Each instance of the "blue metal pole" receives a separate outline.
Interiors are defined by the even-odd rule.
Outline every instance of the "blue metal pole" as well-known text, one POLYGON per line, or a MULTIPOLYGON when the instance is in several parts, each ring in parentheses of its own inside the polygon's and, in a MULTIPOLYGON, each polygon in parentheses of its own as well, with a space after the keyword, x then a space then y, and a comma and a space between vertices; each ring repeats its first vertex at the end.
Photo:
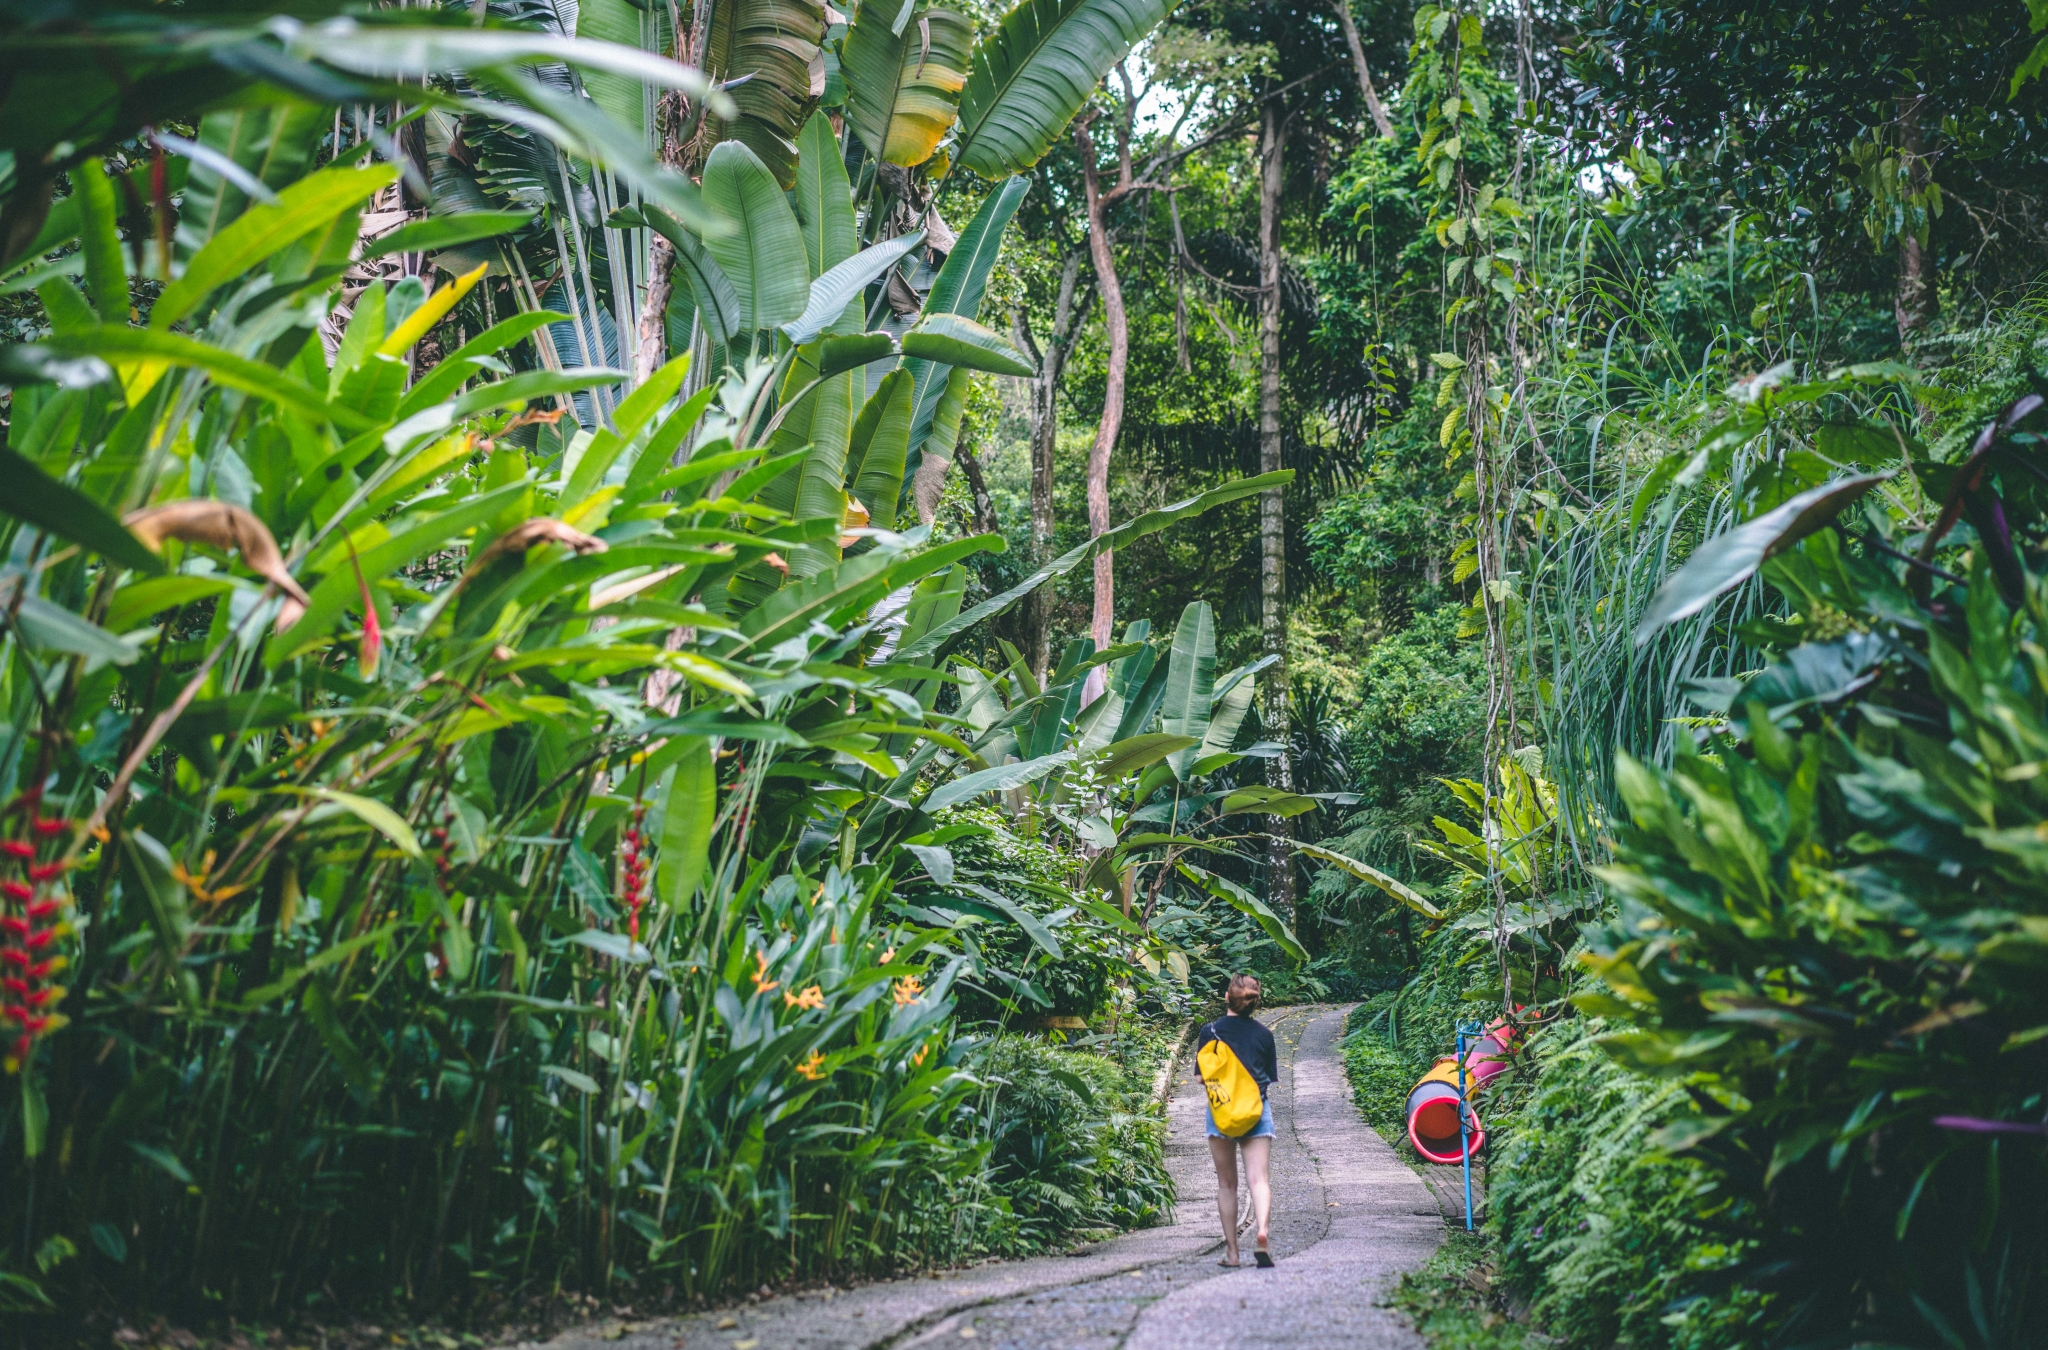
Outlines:
POLYGON ((1459 1112, 1465 1207, 1465 1226, 1467 1233, 1474 1230, 1471 1176, 1471 1138, 1466 1076, 1467 1026, 1461 1022, 1458 1027, 1457 1041, 1459 1112))

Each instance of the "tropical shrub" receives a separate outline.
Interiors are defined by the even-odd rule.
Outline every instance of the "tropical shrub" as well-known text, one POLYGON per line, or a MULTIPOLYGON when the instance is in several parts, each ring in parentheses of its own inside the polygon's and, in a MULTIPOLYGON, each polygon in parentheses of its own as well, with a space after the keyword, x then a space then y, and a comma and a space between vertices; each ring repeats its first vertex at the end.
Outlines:
MULTIPOLYGON (((960 156, 1000 179, 946 253, 905 261, 918 242, 855 149, 872 134, 896 166, 934 113, 901 49, 888 80, 846 69, 858 117, 843 141, 814 107, 776 104, 765 72, 732 104, 669 59, 531 30, 222 28, 318 99, 349 69, 379 110, 329 135, 329 109, 266 99, 202 118, 184 188, 124 138, 204 85, 215 48, 140 20, 136 43, 173 64, 67 159, 68 197, 5 186, 7 284, 35 289, 43 340, 0 351, 8 394, 6 465, 0 946, 7 1028, 0 1265, 10 1301, 262 1317, 401 1302, 427 1307, 534 1289, 673 1288, 692 1297, 793 1272, 884 1268, 978 1249, 993 1102, 956 1032, 956 982, 993 964, 910 899, 949 862, 934 792, 1009 753, 936 714, 948 653, 972 627, 1095 554, 1285 479, 1253 479, 1139 517, 963 613, 964 560, 1001 538, 936 539, 913 519, 917 464, 943 465, 957 421, 952 371, 1020 368, 1022 357, 974 319, 1021 177, 1080 98, 1016 102, 1014 84, 1050 62, 1086 91, 1148 21, 1129 5, 1076 48, 1072 11, 1049 17, 1051 43, 981 59, 968 86, 960 156), (463 118, 426 139, 502 186, 518 154, 545 170, 525 213, 448 209, 393 229, 367 206, 404 202, 385 127, 455 106, 463 118), (615 128, 674 90, 729 132, 684 174, 615 128), (621 343, 657 235, 684 276, 625 371, 602 363, 621 343), (486 249, 446 285, 374 262, 486 249), (556 241, 547 306, 525 273, 535 207, 556 241), (866 329, 899 264, 917 309, 866 329), (583 62, 593 105, 559 66, 530 79, 533 63, 583 62), (624 201, 592 229, 585 196, 624 201)), ((1142 1135, 1116 1126, 1097 1140, 1099 1158, 1144 1157, 1142 1135)), ((1157 1210, 1136 1173, 1104 1222, 1157 1210)))
MULTIPOLYGON (((1611 991, 1578 1002, 1624 1025, 1601 1043, 1628 1065, 1686 1084, 1698 1107, 1661 1134, 1720 1178, 1722 1222, 1747 1219, 1741 1279, 1771 1292, 1776 1333, 1815 1342, 2018 1347, 2041 1340, 2043 1232, 2032 1216, 2048 1196, 2041 1061, 2048 926, 2037 865, 2042 809, 2033 781, 2048 716, 2048 684, 2037 664, 2048 595, 2035 565, 2043 514, 2034 465, 2040 398, 2028 395, 1991 422, 1959 463, 1913 456, 1913 478, 1885 487, 1884 507, 1846 515, 1847 504, 1880 483, 1792 453, 1750 475, 1760 500, 1751 519, 1701 548, 1660 594, 1644 629, 1737 583, 1759 564, 1788 611, 1750 629, 1772 657, 1753 677, 1697 685, 1696 700, 1724 719, 1680 740, 1668 772, 1623 759, 1618 776, 1631 823, 1617 829, 1615 862, 1598 873, 1620 901, 1615 919, 1590 931, 1588 962, 1611 991)), ((1902 438, 1880 424, 1840 423, 1833 445, 1902 438)), ((1840 382, 1792 388, 1790 402, 1847 388, 1840 382)))
POLYGON ((989 1134, 991 1149, 988 1175, 992 1192, 1006 1201, 1019 1245, 1035 1249, 1087 1231, 1115 1230, 1158 1222, 1173 1203, 1172 1183, 1164 1162, 1165 1126, 1151 1110, 1149 1074, 1141 1080, 1107 1057, 1059 1050, 1036 1038, 1012 1035, 1000 1037, 977 1064, 998 1092, 989 1134))

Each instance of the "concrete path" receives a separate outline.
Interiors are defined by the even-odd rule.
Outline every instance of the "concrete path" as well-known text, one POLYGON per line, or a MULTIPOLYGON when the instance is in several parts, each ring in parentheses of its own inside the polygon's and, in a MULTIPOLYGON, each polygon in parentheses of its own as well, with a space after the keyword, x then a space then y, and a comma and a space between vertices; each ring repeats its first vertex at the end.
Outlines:
POLYGON ((628 1327, 589 1328, 555 1338, 549 1350, 984 1350, 1418 1350, 1423 1344, 1398 1314, 1375 1306, 1390 1281, 1428 1260, 1444 1232, 1438 1206, 1425 1185, 1360 1118, 1351 1103, 1335 1043, 1342 1034, 1345 1008, 1280 1008, 1265 1017, 1281 1047, 1282 1077, 1274 1102, 1279 1134, 1272 1156, 1274 1269, 1221 1269, 1213 1171, 1205 1138, 1206 1103, 1189 1055, 1169 1104, 1169 1159, 1180 1198, 1174 1223, 1099 1243, 1080 1255, 1046 1257, 766 1301, 747 1308, 628 1327))

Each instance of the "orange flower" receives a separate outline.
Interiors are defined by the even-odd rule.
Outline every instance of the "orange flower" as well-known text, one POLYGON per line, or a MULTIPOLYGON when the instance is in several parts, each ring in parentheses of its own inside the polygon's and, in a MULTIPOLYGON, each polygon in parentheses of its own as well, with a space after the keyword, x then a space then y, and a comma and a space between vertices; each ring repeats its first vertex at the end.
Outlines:
POLYGON ((896 982, 894 993, 895 1002, 899 1005, 905 1005, 916 1002, 924 992, 920 981, 915 976, 904 976, 896 982))
POLYGON ((825 1006, 821 986, 814 984, 799 994, 795 994, 785 991, 785 1005, 792 1008, 821 1009, 825 1006))
POLYGON ((175 879, 190 890, 195 899, 208 904, 218 904, 248 889, 247 883, 209 889, 206 884, 209 873, 215 863, 216 851, 208 849, 204 855, 200 866, 196 874, 188 872, 181 863, 174 863, 172 873, 175 879))
POLYGON ((912 1062, 914 1066, 921 1067, 928 1056, 930 1048, 928 1044, 919 1048, 912 1057, 912 1062))
POLYGON ((798 1063, 795 1067, 796 1071, 807 1079, 814 1082, 824 1078, 824 1057, 820 1051, 814 1050, 807 1060, 798 1063))
POLYGON ((890 963, 895 954, 895 949, 892 947, 883 952, 880 957, 878 963, 881 965, 886 965, 890 963))
POLYGON ((757 988, 757 992, 766 993, 779 987, 779 982, 767 980, 768 968, 768 959, 764 951, 757 952, 757 969, 752 978, 757 988))

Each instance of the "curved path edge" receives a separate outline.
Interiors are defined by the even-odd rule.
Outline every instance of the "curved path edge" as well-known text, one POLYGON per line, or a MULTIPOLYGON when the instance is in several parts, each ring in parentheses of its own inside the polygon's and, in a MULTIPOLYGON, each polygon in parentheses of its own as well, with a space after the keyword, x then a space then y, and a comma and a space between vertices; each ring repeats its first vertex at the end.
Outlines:
POLYGON ((1441 1240, 1443 1224, 1429 1191, 1353 1108, 1336 1047, 1348 1008, 1322 1007, 1276 1009, 1266 1017, 1281 1043, 1284 1074, 1276 1104, 1286 1127, 1273 1155, 1276 1269, 1222 1270, 1204 1122, 1207 1106, 1191 1062, 1177 1064, 1170 1103, 1168 1158, 1179 1196, 1174 1222, 1097 1243, 1079 1254, 1030 1258, 783 1296, 725 1311, 572 1329, 544 1343, 552 1350, 881 1350, 986 1333, 993 1344, 1127 1346, 1132 1350, 1253 1350, 1419 1350, 1422 1342, 1397 1314, 1376 1306, 1390 1280, 1426 1261, 1441 1240), (992 1314, 987 1333, 970 1332, 984 1309, 992 1314))

